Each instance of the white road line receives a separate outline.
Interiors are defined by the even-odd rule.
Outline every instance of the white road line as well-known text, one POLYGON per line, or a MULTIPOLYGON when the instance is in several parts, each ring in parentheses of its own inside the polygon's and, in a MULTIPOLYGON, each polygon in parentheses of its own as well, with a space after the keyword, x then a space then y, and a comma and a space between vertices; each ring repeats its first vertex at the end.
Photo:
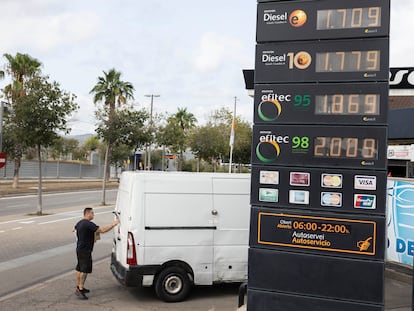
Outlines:
POLYGON ((7 231, 1 230, 0 229, 0 233, 5 233, 7 231))
POLYGON ((14 231, 22 229, 22 227, 16 227, 14 228, 10 229, 13 231, 14 231))
MULTIPOLYGON (((88 191, 84 191, 70 192, 52 193, 48 194, 44 194, 42 195, 43 197, 56 196, 71 194, 81 194, 95 192, 102 192, 102 190, 92 190, 88 191)), ((36 198, 38 197, 37 193, 36 195, 26 195, 22 196, 6 197, 1 197, 0 200, 4 200, 20 198, 36 198)), ((105 190, 108 192, 118 191, 118 189, 107 189, 109 190, 105 190)))
MULTIPOLYGON (((59 219, 45 222, 39 223, 37 224, 40 225, 41 225, 53 223, 64 221, 72 219, 76 219, 81 217, 78 216, 74 216, 76 217, 71 217, 59 219)), ((99 215, 104 214, 112 213, 112 211, 106 211, 108 212, 95 213, 95 215, 99 215)))
POLYGON ((33 220, 31 221, 26 221, 18 222, 21 224, 30 224, 36 222, 33 220))
MULTIPOLYGON (((78 213, 80 216, 77 217, 82 217, 82 212, 78 210, 74 211, 72 211, 55 214, 43 216, 37 216, 28 218, 25 218, 13 220, 2 222, 0 222, 0 225, 14 223, 18 223, 22 221, 35 220, 39 220, 40 217, 43 219, 50 217, 56 217, 56 216, 68 214, 73 213, 78 213)), ((109 206, 98 207, 94 207, 95 212, 97 210, 108 208, 114 208, 114 205, 107 205, 109 206)))

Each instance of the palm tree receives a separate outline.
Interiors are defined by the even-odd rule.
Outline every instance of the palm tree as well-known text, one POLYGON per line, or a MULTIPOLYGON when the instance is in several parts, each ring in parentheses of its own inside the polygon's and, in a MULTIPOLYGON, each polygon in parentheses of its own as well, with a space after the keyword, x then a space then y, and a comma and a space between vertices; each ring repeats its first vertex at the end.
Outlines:
MULTIPOLYGON (((95 104, 102 101, 107 109, 109 125, 110 124, 116 108, 116 103, 119 106, 126 103, 127 99, 134 99, 133 94, 134 88, 132 84, 121 80, 121 72, 119 72, 114 69, 111 69, 107 72, 103 71, 104 77, 98 77, 98 83, 91 89, 90 94, 94 94, 93 100, 95 104)), ((105 165, 103 183, 103 197, 102 204, 105 205, 105 186, 106 182, 109 178, 109 166, 111 155, 113 140, 106 141, 107 145, 105 156, 105 165)))
POLYGON ((197 120, 193 114, 187 111, 187 108, 178 108, 178 110, 172 117, 172 118, 176 124, 177 124, 181 131, 181 135, 183 139, 179 142, 180 155, 179 166, 178 170, 182 170, 183 163, 184 159, 183 158, 183 154, 185 150, 187 145, 188 131, 193 128, 195 127, 197 120))
MULTIPOLYGON (((6 98, 12 107, 17 105, 18 99, 26 95, 25 87, 25 83, 39 73, 40 73, 41 63, 38 59, 34 58, 27 54, 18 53, 14 56, 7 53, 3 55, 7 60, 6 68, 5 72, 1 72, 0 75, 8 74, 12 79, 11 83, 4 88, 6 98)), ((14 167, 13 188, 17 188, 19 179, 19 171, 21 163, 21 159, 23 151, 23 147, 21 143, 21 140, 18 135, 14 135, 14 147, 13 149, 14 167)))

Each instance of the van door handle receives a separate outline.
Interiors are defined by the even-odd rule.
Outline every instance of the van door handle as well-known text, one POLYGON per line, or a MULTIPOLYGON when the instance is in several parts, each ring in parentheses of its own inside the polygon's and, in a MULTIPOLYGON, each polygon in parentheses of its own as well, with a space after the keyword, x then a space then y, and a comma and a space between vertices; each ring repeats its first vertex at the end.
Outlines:
POLYGON ((215 209, 214 208, 211 212, 212 215, 217 216, 218 215, 218 211, 215 209))

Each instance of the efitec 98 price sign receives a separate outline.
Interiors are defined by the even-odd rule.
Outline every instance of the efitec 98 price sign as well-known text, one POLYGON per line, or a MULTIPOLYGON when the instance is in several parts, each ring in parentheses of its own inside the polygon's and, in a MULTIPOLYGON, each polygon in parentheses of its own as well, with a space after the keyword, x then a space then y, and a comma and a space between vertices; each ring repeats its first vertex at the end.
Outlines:
POLYGON ((252 164, 269 165, 283 165, 325 167, 337 167, 363 169, 380 169, 384 170, 386 167, 386 128, 382 127, 341 127, 303 126, 299 127, 286 125, 272 126, 256 125, 253 131, 252 164))
POLYGON ((283 42, 258 44, 256 48, 255 83, 309 82, 319 82, 368 81, 388 81, 389 77, 389 59, 388 40, 383 38, 377 38, 373 39, 365 39, 329 41, 313 41, 283 42))
POLYGON ((256 84, 255 89, 254 112, 254 120, 255 124, 343 124, 367 125, 386 124, 388 108, 388 83, 384 82, 379 83, 337 84, 332 83, 320 84, 256 84))
POLYGON ((298 40, 351 38, 358 37, 371 37, 386 36, 389 31, 390 0, 350 0, 337 2, 330 0, 320 0, 318 1, 297 1, 292 3, 292 1, 265 3, 259 3, 257 15, 257 42, 263 42, 272 41, 276 38, 281 41, 291 40, 292 37, 298 40))

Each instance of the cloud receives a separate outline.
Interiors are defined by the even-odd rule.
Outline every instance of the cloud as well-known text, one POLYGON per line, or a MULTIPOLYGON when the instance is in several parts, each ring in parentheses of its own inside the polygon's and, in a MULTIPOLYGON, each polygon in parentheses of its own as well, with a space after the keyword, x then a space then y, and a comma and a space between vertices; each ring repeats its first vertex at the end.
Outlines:
POLYGON ((35 1, 37 5, 28 5, 34 10, 31 10, 19 1, 14 2, 6 1, 2 9, 4 13, 0 22, 0 42, 2 42, 2 49, 7 52, 11 50, 33 50, 43 52, 48 52, 56 48, 69 46, 73 44, 90 38, 98 31, 100 23, 99 17, 92 12, 83 11, 75 12, 71 12, 60 10, 52 6, 42 12, 40 9, 50 4, 50 1, 43 0, 41 1, 35 1))
POLYGON ((214 71, 220 68, 223 63, 227 60, 231 60, 233 62, 237 57, 237 51, 241 49, 241 43, 237 40, 233 38, 223 35, 209 32, 204 34, 201 38, 198 48, 194 56, 193 61, 195 67, 198 71, 205 72, 209 72, 214 71))

